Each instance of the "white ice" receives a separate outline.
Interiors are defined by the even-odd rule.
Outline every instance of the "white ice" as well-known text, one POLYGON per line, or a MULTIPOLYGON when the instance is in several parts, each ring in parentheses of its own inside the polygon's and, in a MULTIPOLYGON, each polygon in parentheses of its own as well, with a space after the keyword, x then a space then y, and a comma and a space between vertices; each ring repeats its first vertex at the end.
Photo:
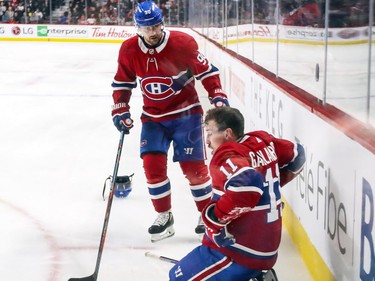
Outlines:
MULTIPOLYGON (((7 281, 66 281, 72 277, 90 276, 94 271, 107 202, 101 198, 104 179, 112 174, 120 135, 112 124, 110 109, 112 103, 110 86, 115 72, 119 44, 28 42, 0 42, 0 238, 0 279, 7 281)), ((131 101, 131 110, 136 124, 130 134, 125 137, 119 175, 128 175, 134 172, 133 190, 127 198, 113 200, 106 241, 100 267, 98 280, 112 281, 135 280, 168 280, 168 272, 172 264, 144 256, 147 251, 157 254, 179 259, 200 243, 194 231, 198 216, 186 182, 176 163, 169 162, 169 174, 172 184, 173 210, 175 218, 175 237, 156 243, 151 243, 147 229, 156 217, 149 199, 139 154, 138 141, 140 130, 141 94, 136 90, 131 101)), ((284 230, 278 263, 275 267, 280 281, 312 280, 288 235, 284 230)), ((206 103, 206 97, 202 94, 202 102, 206 103)))

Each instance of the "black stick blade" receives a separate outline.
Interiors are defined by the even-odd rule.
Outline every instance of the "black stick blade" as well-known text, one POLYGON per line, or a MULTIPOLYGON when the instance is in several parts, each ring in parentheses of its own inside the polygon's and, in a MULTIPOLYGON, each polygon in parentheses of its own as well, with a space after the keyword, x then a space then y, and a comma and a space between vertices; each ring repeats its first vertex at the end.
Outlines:
POLYGON ((71 278, 67 281, 95 281, 97 280, 97 276, 95 273, 91 275, 86 277, 78 278, 71 278))

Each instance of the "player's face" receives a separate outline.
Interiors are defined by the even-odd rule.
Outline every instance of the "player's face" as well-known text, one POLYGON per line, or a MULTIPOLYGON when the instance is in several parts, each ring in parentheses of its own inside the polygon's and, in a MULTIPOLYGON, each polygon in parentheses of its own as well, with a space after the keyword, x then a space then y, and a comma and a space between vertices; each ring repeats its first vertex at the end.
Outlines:
POLYGON ((152 46, 157 44, 162 38, 163 34, 162 30, 163 24, 161 23, 158 24, 150 26, 143 26, 139 27, 139 32, 147 43, 152 46))
POLYGON ((219 131, 216 121, 212 120, 209 120, 205 126, 206 136, 206 143, 211 150, 212 148, 212 153, 214 153, 219 146, 227 141, 227 134, 226 130, 222 131, 219 131))

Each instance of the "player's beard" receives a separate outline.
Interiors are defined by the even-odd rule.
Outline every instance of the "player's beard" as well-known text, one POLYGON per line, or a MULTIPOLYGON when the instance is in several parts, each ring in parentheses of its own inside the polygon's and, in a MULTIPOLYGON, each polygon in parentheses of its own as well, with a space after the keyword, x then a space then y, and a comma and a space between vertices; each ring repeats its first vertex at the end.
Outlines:
POLYGON ((160 32, 149 36, 144 36, 144 41, 145 39, 146 43, 150 45, 150 46, 154 46, 158 44, 161 40, 163 36, 163 32, 161 30, 160 32))

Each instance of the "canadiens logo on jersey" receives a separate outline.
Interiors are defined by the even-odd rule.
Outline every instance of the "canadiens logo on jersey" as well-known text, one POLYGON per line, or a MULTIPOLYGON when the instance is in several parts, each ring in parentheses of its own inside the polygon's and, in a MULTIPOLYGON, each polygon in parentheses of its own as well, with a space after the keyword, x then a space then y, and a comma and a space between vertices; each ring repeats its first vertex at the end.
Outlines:
POLYGON ((147 96, 149 99, 154 100, 163 100, 167 99, 176 93, 172 88, 171 88, 173 84, 173 79, 169 77, 149 77, 142 79, 140 84, 142 88, 143 94, 147 96))
POLYGON ((164 100, 170 98, 171 96, 179 94, 183 87, 193 79, 193 77, 190 71, 186 70, 173 77, 163 76, 149 76, 141 79, 140 84, 144 95, 146 95, 149 99, 158 101, 159 100, 164 100))

